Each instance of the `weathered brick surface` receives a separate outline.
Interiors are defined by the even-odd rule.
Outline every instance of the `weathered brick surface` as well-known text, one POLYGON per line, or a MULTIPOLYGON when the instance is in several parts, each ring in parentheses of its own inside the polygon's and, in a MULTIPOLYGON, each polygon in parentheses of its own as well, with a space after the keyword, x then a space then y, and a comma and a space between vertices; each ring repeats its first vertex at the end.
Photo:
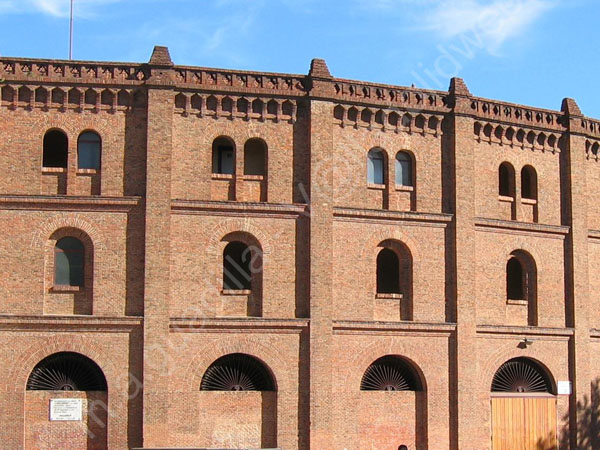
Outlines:
POLYGON ((33 448, 278 447, 284 449, 396 449, 403 444, 412 449, 486 449, 491 445, 490 387, 495 371, 508 359, 528 356, 545 368, 553 381, 573 381, 573 396, 557 396, 557 430, 566 447, 594 448, 585 408, 597 408, 598 351, 600 315, 595 305, 600 281, 594 276, 600 251, 600 212, 596 192, 600 186, 600 122, 583 116, 572 99, 556 112, 473 97, 462 80, 452 79, 447 93, 333 78, 324 60, 314 60, 308 75, 276 74, 176 66, 165 47, 157 47, 148 65, 1 58, 0 81, 0 231, 4 238, 0 250, 0 421, 3 449, 33 448), (41 359, 63 350, 89 356, 103 371, 109 388, 107 394, 25 391, 30 372, 41 359), (274 378, 276 392, 201 392, 202 375, 215 360, 231 353, 248 353, 263 363, 274 378), (361 378, 371 363, 386 355, 398 355, 414 367, 424 388, 420 393, 360 391, 361 378), (54 286, 54 244, 65 235, 79 238, 85 247, 84 287, 54 286), (224 246, 233 241, 246 243, 261 270, 253 274, 250 291, 223 291, 224 246), (105 419, 89 416, 81 423, 49 423, 48 400, 58 397, 89 398, 105 394, 109 409, 105 419), (535 308, 506 297, 506 264, 514 251, 529 255, 535 266, 535 308), (411 270, 402 293, 376 295, 376 260, 382 246, 397 250, 411 270), (41 168, 44 133, 54 128, 68 137, 68 160, 65 168, 41 168), (77 170, 77 138, 91 129, 103 140, 99 170, 77 170), (235 174, 212 174, 214 140, 227 137, 235 149, 235 174), (244 149, 250 139, 259 139, 266 146, 265 175, 245 175, 244 149), (367 153, 375 147, 385 152, 384 184, 367 184, 367 153), (413 157, 414 186, 396 186, 396 156, 402 150, 413 157), (508 162, 514 170, 514 194, 499 196, 499 167, 508 162), (537 199, 525 199, 521 183, 524 166, 536 170, 537 199), (85 438, 87 425, 99 438, 85 438))

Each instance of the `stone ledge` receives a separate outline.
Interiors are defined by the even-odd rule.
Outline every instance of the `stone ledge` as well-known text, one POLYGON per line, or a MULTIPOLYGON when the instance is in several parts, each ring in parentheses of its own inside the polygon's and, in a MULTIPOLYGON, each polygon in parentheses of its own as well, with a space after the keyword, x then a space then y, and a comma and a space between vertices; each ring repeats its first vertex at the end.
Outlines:
POLYGON ((278 216, 294 218, 301 214, 307 213, 308 209, 308 205, 296 204, 287 204, 265 203, 259 202, 255 203, 245 202, 225 202, 175 199, 171 201, 171 209, 174 214, 203 214, 226 215, 230 216, 234 215, 247 216, 278 216))
POLYGON ((502 220, 498 219, 493 219, 481 217, 475 217, 475 227, 481 229, 482 231, 487 229, 524 231, 526 232, 547 234, 559 236, 563 238, 569 233, 570 226, 550 225, 544 224, 523 222, 502 220))
POLYGON ((333 334, 375 334, 379 335, 396 334, 433 335, 448 336, 452 334, 456 331, 456 325, 449 323, 432 323, 405 321, 392 322, 374 321, 354 321, 337 320, 333 321, 333 334))
POLYGON ((236 332, 259 333, 271 332, 284 333, 299 333, 308 328, 309 324, 309 319, 273 319, 249 317, 241 318, 171 318, 169 326, 171 332, 212 332, 229 333, 236 332))
POLYGON ((451 223, 453 216, 449 214, 400 211, 380 210, 362 209, 338 207, 333 207, 333 214, 335 218, 349 218, 363 220, 380 220, 393 221, 416 222, 426 224, 434 224, 445 227, 447 223, 451 223))
POLYGON ((494 325, 478 325, 476 330, 477 334, 502 335, 534 336, 560 336, 569 337, 574 335, 574 328, 561 328, 539 327, 500 326, 494 325))
POLYGON ((51 315, 38 316, 16 315, 0 315, 0 331, 50 331, 54 332, 59 331, 86 331, 117 332, 130 331, 143 325, 143 317, 107 317, 88 315, 71 315, 65 316, 59 315, 55 316, 51 315))
POLYGON ((19 195, 0 195, 0 209, 53 210, 89 210, 100 209, 104 211, 119 212, 125 212, 130 210, 142 202, 142 197, 114 197, 92 196, 67 196, 19 195))

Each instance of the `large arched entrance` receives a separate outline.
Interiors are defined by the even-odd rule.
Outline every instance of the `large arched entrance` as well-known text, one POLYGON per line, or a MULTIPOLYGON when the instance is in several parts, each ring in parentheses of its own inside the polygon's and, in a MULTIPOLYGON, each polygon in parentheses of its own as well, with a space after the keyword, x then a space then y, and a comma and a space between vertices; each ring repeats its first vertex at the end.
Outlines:
POLYGON ((204 373, 200 387, 200 420, 201 428, 199 436, 202 440, 196 445, 203 447, 244 448, 277 448, 277 388, 275 379, 271 371, 263 362, 252 356, 240 353, 224 355, 212 363, 204 373))
POLYGON ((427 417, 426 394, 423 378, 416 366, 410 361, 403 357, 396 355, 386 355, 372 362, 363 374, 360 386, 361 394, 356 405, 355 418, 358 422, 357 446, 352 448, 374 448, 378 449, 389 448, 396 448, 422 449, 427 448, 427 417))
POLYGON ((103 372, 95 362, 83 355, 71 352, 60 352, 49 356, 38 363, 31 372, 27 382, 25 400, 25 449, 37 450, 58 448, 66 450, 76 449, 103 450, 107 448, 107 414, 108 408, 107 385, 103 372))
POLYGON ((506 362, 498 369, 493 378, 491 388, 492 430, 493 450, 537 450, 541 448, 548 450, 557 448, 557 423, 555 385, 553 378, 547 370, 534 360, 527 358, 515 358, 506 362))

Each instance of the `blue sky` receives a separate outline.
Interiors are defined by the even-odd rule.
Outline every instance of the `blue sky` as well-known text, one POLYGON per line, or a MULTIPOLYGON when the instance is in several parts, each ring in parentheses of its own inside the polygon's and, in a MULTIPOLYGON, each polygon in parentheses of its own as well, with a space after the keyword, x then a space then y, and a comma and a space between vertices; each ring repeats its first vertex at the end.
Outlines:
MULTIPOLYGON (((75 0, 75 36, 74 59, 146 62, 154 45, 167 45, 176 64, 305 74, 313 57, 325 58, 335 77, 446 90, 450 76, 462 76, 474 95, 558 110, 563 97, 574 97, 585 115, 600 118, 600 44, 598 36, 599 0, 194 0, 75 0)), ((47 58, 66 58, 68 54, 68 20, 70 0, 0 0, 0 55, 47 58)))

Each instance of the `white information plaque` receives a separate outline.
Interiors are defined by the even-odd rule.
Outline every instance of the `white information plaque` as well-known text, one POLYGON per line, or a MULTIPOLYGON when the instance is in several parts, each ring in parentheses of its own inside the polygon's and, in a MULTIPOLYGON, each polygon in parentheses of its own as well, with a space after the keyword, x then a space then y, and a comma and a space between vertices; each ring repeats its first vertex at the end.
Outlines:
POLYGON ((560 395, 571 395, 572 391, 571 382, 569 381, 558 381, 557 384, 557 394, 560 395))
POLYGON ((82 412, 83 404, 82 399, 50 399, 50 421, 82 421, 82 412))

